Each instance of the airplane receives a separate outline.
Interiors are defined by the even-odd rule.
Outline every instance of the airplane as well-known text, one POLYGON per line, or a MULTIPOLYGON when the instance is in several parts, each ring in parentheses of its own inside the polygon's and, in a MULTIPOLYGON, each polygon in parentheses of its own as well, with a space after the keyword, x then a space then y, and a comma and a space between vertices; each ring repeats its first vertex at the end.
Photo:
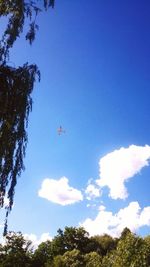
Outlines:
POLYGON ((57 130, 59 136, 60 134, 61 136, 61 134, 66 132, 62 127, 61 125, 57 130))

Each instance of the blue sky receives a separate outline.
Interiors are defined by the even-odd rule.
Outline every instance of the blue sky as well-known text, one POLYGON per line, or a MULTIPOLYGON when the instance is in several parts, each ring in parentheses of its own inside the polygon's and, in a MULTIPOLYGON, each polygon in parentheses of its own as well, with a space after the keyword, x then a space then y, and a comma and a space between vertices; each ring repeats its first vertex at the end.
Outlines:
POLYGON ((62 1, 56 0, 56 4, 54 9, 40 15, 38 21, 40 28, 32 47, 24 41, 23 37, 17 41, 11 53, 11 62, 16 66, 21 65, 25 62, 36 63, 39 67, 42 78, 40 83, 36 83, 33 94, 33 110, 30 116, 28 131, 29 139, 25 161, 26 170, 19 179, 16 190, 14 207, 9 217, 9 229, 21 232, 28 235, 33 234, 39 240, 44 232, 50 236, 54 236, 59 227, 83 225, 92 235, 106 232, 114 236, 119 234, 124 226, 128 226, 137 233, 143 235, 148 234, 150 229, 150 199, 149 195, 150 181, 150 122, 149 118, 150 110, 149 104, 150 94, 150 16, 150 2, 136 0, 118 1, 80 0, 72 1, 66 0, 62 1), (67 131, 61 135, 57 135, 57 128, 61 125, 67 131))

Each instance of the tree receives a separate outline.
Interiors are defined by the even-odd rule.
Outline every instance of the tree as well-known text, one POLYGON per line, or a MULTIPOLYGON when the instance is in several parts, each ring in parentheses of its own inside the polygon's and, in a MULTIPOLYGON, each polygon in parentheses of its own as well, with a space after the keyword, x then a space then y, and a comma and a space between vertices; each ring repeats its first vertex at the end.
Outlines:
POLYGON ((37 267, 41 267, 45 266, 45 265, 48 261, 52 261, 53 259, 52 251, 51 246, 51 241, 47 240, 49 241, 43 242, 41 243, 35 251, 33 255, 33 266, 37 267))
POLYGON ((77 228, 75 227, 65 227, 64 234, 64 240, 65 248, 70 251, 74 249, 76 249, 80 251, 82 253, 86 253, 87 251, 87 247, 89 240, 89 235, 87 231, 82 227, 77 228))
POLYGON ((113 238, 107 234, 105 234, 101 236, 98 235, 93 237, 91 237, 91 241, 93 241, 93 245, 95 241, 95 251, 96 251, 103 256, 105 256, 107 253, 116 248, 117 244, 117 239, 113 238))
POLYGON ((65 252, 63 256, 62 256, 64 267, 82 267, 82 266, 84 267, 85 266, 84 262, 84 258, 80 251, 76 249, 73 249, 73 250, 65 252))
POLYGON ((102 267, 115 267, 114 262, 115 264, 116 251, 114 251, 116 250, 112 251, 105 255, 102 260, 102 267))
POLYGON ((64 240, 64 232, 60 229, 59 228, 57 232, 58 234, 53 238, 51 246, 51 252, 53 256, 53 257, 58 255, 62 255, 64 254, 66 250, 64 240))
POLYGON ((74 249, 80 250, 82 254, 88 252, 87 249, 89 241, 88 232, 82 227, 76 228, 78 227, 65 227, 64 231, 63 232, 60 228, 57 232, 58 232, 58 235, 54 237, 53 241, 52 242, 52 246, 54 254, 55 255, 63 255, 66 251, 70 251, 74 249))
POLYGON ((145 251, 147 251, 147 258, 146 256, 147 260, 148 266, 150 266, 150 235, 149 235, 144 238, 144 242, 146 247, 145 251))
POLYGON ((125 227, 122 232, 120 238, 121 239, 123 240, 124 239, 129 235, 132 234, 132 233, 129 228, 125 227))
MULTIPOLYGON (((85 262, 84 257, 79 250, 75 249, 74 249, 70 251, 66 251, 63 255, 58 255, 53 258, 53 261, 47 261, 44 266, 45 267, 83 267, 85 266, 85 262)), ((43 266, 42 264, 41 267, 43 266)))
POLYGON ((89 253, 84 256, 85 262, 85 266, 88 267, 101 267, 102 265, 102 257, 96 252, 91 252, 89 253))
POLYGON ((123 231, 123 234, 122 234, 117 246, 116 250, 111 254, 107 260, 107 266, 114 267, 125 267, 123 266, 130 267, 132 266, 137 267, 141 267, 141 266, 145 267, 149 267, 149 258, 150 252, 149 248, 146 243, 142 238, 137 236, 129 231, 123 231), (110 260, 111 258, 111 262, 110 260), (109 261, 109 265, 108 263, 109 261))
POLYGON ((57 255, 59 256, 54 257, 53 262, 50 264, 46 264, 46 266, 44 267, 64 267, 63 256, 61 255, 57 255))
POLYGON ((5 267, 21 267, 19 266, 26 267, 30 267, 32 262, 32 252, 31 241, 28 241, 24 239, 23 235, 19 232, 17 233, 13 232, 9 232, 6 236, 5 238, 5 242, 4 246, 1 246, 0 253, 0 266, 5 267))
MULTIPOLYGON (((31 95, 36 77, 40 78, 40 73, 36 65, 29 65, 26 63, 21 67, 15 68, 8 65, 9 57, 9 50, 13 47, 14 43, 20 36, 24 28, 25 23, 29 23, 29 27, 26 35, 26 39, 31 45, 34 40, 38 26, 36 22, 37 15, 43 10, 38 7, 38 0, 34 1, 30 0, 0 0, 0 17, 4 16, 9 20, 0 42, 0 208, 4 207, 4 197, 8 196, 9 203, 6 209, 6 218, 4 232, 4 236, 7 232, 7 223, 8 215, 12 208, 14 198, 15 188, 18 176, 20 176, 24 166, 23 161, 25 154, 28 139, 27 136, 27 127, 29 114, 32 108, 32 100, 31 95)), ((44 9, 46 10, 50 7, 54 7, 54 0, 43 0, 44 9)))
POLYGON ((52 266, 52 261, 54 266, 57 265, 55 266, 62 264, 63 258, 59 257, 62 256, 67 252, 76 250, 81 252, 79 253, 83 254, 87 252, 88 252, 88 242, 89 244, 90 240, 88 237, 88 232, 85 231, 84 228, 80 227, 79 228, 73 227, 65 227, 64 231, 60 229, 58 229, 57 233, 58 233, 53 239, 52 241, 43 242, 43 243, 39 245, 39 246, 35 252, 33 257, 33 261, 35 266, 38 267, 44 266, 44 264, 46 264, 52 266))
MULTIPOLYGON (((29 22, 29 28, 27 32, 25 38, 29 41, 30 45, 34 41, 36 32, 37 29, 38 31, 38 25, 36 24, 36 20, 37 16, 42 10, 42 9, 38 7, 37 2, 38 4, 38 0, 34 1, 30 0, 12 0, 14 1, 6 0, 1 0, 0 3, 0 16, 3 16, 8 17, 8 23, 5 30, 0 43, 0 63, 5 64, 7 59, 9 58, 9 50, 13 45, 16 40, 21 34, 23 30, 25 23, 28 18, 29 22)), ((54 7, 54 0, 43 0, 43 2, 45 10, 47 10, 49 6, 50 7, 54 7)))

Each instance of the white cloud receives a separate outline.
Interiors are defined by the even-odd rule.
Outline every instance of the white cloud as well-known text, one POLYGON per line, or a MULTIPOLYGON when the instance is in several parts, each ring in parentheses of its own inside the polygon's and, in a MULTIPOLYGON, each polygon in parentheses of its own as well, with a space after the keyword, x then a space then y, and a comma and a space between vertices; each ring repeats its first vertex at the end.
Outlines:
POLYGON ((107 208, 103 205, 100 205, 99 210, 99 211, 103 211, 107 208))
POLYGON ((143 225, 150 225, 150 207, 145 207, 143 210, 143 211, 140 217, 140 224, 143 225))
POLYGON ((96 204, 91 204, 89 203, 85 206, 88 208, 95 208, 96 206, 96 204))
POLYGON ((93 184, 90 183, 87 187, 85 191, 85 194, 88 196, 86 198, 89 200, 93 199, 100 196, 100 188, 98 188, 93 184))
POLYGON ((138 173, 139 173, 142 168, 149 165, 150 153, 150 146, 146 145, 142 147, 143 146, 141 146, 132 145, 127 148, 123 147, 108 154, 102 158, 101 158, 99 162, 100 170, 100 179, 96 180, 97 184, 101 187, 106 186, 108 186, 110 190, 109 196, 114 199, 125 199, 128 195, 127 190, 124 184, 126 181, 138 173))
POLYGON ((23 235, 26 240, 28 240, 32 241, 33 248, 36 249, 40 243, 45 242, 49 240, 50 240, 51 242, 52 238, 49 234, 50 233, 43 233, 40 237, 39 239, 35 234, 25 234, 23 235))
POLYGON ((45 198, 50 201, 64 206, 67 205, 72 204, 79 201, 83 200, 83 197, 81 191, 69 186, 68 182, 69 182, 67 178, 65 177, 63 177, 58 180, 50 179, 48 178, 43 180, 41 188, 38 193, 39 196, 45 198))
POLYGON ((101 235, 105 233, 106 233, 113 236, 119 236, 122 231, 127 226, 130 230, 135 232, 137 230, 141 227, 144 226, 150 226, 150 206, 146 207, 142 210, 140 207, 138 202, 131 202, 128 206, 123 209, 120 209, 119 212, 113 215, 113 213, 109 211, 106 211, 105 207, 104 206, 100 206, 98 214, 95 219, 93 219, 87 218, 81 225, 89 232, 91 236, 96 235, 101 235))

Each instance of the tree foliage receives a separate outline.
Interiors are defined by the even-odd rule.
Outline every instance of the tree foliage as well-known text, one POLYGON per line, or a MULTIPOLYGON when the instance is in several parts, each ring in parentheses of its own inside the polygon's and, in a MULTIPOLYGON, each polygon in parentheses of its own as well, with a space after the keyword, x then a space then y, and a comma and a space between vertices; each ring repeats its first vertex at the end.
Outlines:
POLYGON ((6 194, 6 190, 9 184, 9 187, 7 195, 9 200, 9 204, 7 207, 7 216, 13 205, 14 189, 17 182, 17 176, 19 176, 24 167, 23 163, 23 159, 25 155, 25 151, 27 143, 27 136, 26 129, 28 121, 28 116, 30 111, 32 107, 32 101, 31 94, 33 87, 35 79, 36 74, 39 74, 38 70, 36 65, 31 65, 26 64, 22 67, 19 67, 17 70, 6 66, 1 66, 0 69, 0 145, 0 206, 3 207, 4 203, 4 197, 6 194))
MULTIPOLYGON (((21 174, 24 169, 23 159, 24 159, 27 142, 28 141, 27 134, 27 129, 29 113, 32 108, 32 99, 31 95, 35 81, 37 76, 40 81, 40 73, 36 65, 26 63, 22 66, 16 68, 8 65, 10 48, 12 48, 15 42, 20 36, 23 31, 25 25, 28 25, 28 29, 25 36, 26 39, 31 45, 34 40, 38 26, 36 22, 37 15, 42 11, 42 4, 38 5, 38 1, 26 0, 0 0, 0 17, 6 17, 7 23, 5 30, 0 41, 0 208, 4 207, 4 199, 6 195, 10 203, 6 208, 6 219, 4 231, 5 235, 7 232, 7 221, 8 215, 12 208, 16 183, 17 185, 17 179, 21 174)), ((50 7, 54 7, 54 0, 43 0, 43 8, 46 10, 50 7)))
POLYGON ((32 257, 31 256, 32 252, 31 241, 28 241, 24 239, 23 235, 19 232, 18 233, 12 232, 8 232, 5 238, 5 244, 1 247, 0 252, 0 266, 7 267, 18 267, 22 266, 23 267, 27 267, 31 266, 32 261, 32 257))
POLYGON ((101 267, 102 265, 102 256, 100 256, 97 252, 93 251, 94 252, 91 252, 87 254, 86 254, 84 258, 85 258, 85 266, 88 267, 101 267))
POLYGON ((85 252, 87 251, 87 245, 89 241, 88 234, 88 232, 82 227, 76 228, 78 227, 65 227, 64 231, 63 232, 60 228, 58 231, 58 235, 55 236, 52 242, 52 244, 53 254, 55 255, 56 253, 61 255, 67 251, 71 251, 75 249, 79 250, 84 253, 85 252))
POLYGON ((104 256, 112 250, 116 248, 117 244, 117 238, 113 238, 109 235, 107 234, 105 234, 101 236, 98 235, 93 237, 91 237, 91 239, 94 243, 95 241, 95 251, 96 251, 100 254, 104 256))
POLYGON ((47 240, 49 241, 43 242, 41 243, 35 251, 33 257, 33 266, 37 267, 41 267, 45 265, 45 263, 52 262, 53 258, 54 258, 52 252, 51 245, 51 241, 47 240))
MULTIPOLYGON (((130 230, 126 228, 122 233, 122 234, 117 240, 117 245, 114 247, 110 246, 105 255, 103 253, 97 252, 97 247, 95 247, 95 251, 91 251, 87 253, 83 248, 79 249, 75 248, 74 238, 69 238, 69 245, 67 249, 66 245, 64 248, 64 242, 56 243, 56 238, 60 237, 62 238, 66 232, 66 230, 62 231, 58 230, 58 235, 51 240, 53 241, 47 241, 40 244, 36 250, 33 250, 32 243, 31 241, 25 239, 21 233, 9 232, 5 237, 5 244, 0 244, 0 267, 83 267, 142 267, 150 267, 150 237, 148 236, 144 238, 134 235, 130 230), (56 248, 56 244, 59 245, 57 250, 56 248)), ((106 243, 109 244, 108 239, 112 242, 113 238, 115 243, 117 239, 107 236, 107 243, 104 237, 105 235, 102 236, 95 236, 101 240, 101 244, 105 247, 106 243)), ((75 230, 80 232, 82 228, 67 227, 67 234, 72 235, 75 230)), ((90 237, 86 236, 87 247, 91 241, 90 237)))
MULTIPOLYGON (((29 21, 28 26, 29 24, 28 30, 25 36, 26 40, 28 40, 31 45, 33 41, 34 41, 36 32, 37 29, 38 31, 38 25, 36 22, 37 15, 43 10, 38 6, 38 1, 26 0, 12 0, 14 1, 6 0, 0 0, 0 16, 4 16, 8 18, 8 22, 0 43, 0 60, 4 65, 9 56, 9 50, 13 45, 16 40, 21 34, 24 28, 24 26, 27 19, 29 21)), ((44 0, 43 3, 46 10, 50 7, 54 7, 54 0, 44 0)))
POLYGON ((86 266, 84 264, 84 258, 80 251, 77 249, 73 249, 73 250, 65 252, 62 257, 63 266, 66 267, 82 267, 86 266))
POLYGON ((149 266, 149 261, 150 249, 147 245, 145 241, 141 238, 130 232, 122 239, 123 238, 121 238, 118 243, 117 250, 116 248, 115 263, 111 266, 116 267, 122 267, 127 266, 125 267, 135 266, 133 267, 149 266))

